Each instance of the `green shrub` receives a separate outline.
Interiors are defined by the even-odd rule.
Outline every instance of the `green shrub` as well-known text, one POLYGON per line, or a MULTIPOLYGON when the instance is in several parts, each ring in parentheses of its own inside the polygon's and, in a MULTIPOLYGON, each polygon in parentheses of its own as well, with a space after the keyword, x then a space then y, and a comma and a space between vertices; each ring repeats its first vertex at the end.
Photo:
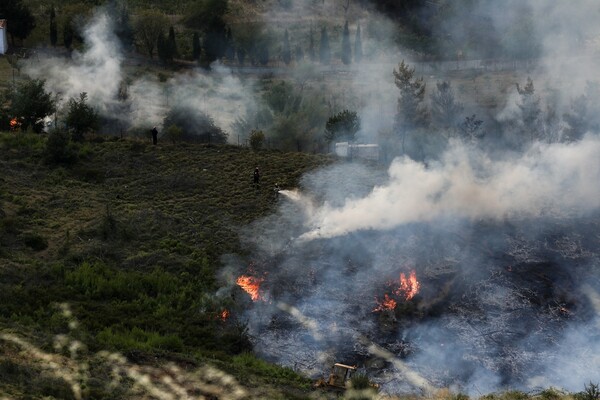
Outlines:
POLYGON ((251 148, 255 151, 257 151, 261 149, 264 143, 265 139, 265 134, 260 130, 252 130, 251 134, 250 135, 250 144, 251 148))
POLYGON ((350 380, 351 385, 352 389, 358 390, 362 390, 370 388, 370 382, 367 376, 363 374, 354 374, 350 380))
POLYGON ((164 335, 154 332, 149 332, 137 327, 135 327, 130 330, 115 331, 111 328, 106 328, 97 335, 97 339, 102 346, 123 350, 140 350, 144 351, 159 350, 181 352, 184 348, 182 340, 176 335, 170 334, 164 335))
POLYGON ((23 242, 29 247, 35 251, 40 251, 44 250, 48 247, 48 243, 46 239, 42 236, 38 234, 34 233, 30 233, 32 234, 28 234, 23 237, 23 242))
POLYGON ((584 391, 577 393, 575 396, 577 400, 598 400, 600 397, 600 385, 590 382, 589 385, 584 385, 584 391))
POLYGON ((59 130, 54 130, 49 135, 46 144, 44 155, 47 162, 51 164, 66 164, 68 165, 73 164, 77 161, 78 157, 75 145, 72 143, 70 134, 67 132, 59 130))

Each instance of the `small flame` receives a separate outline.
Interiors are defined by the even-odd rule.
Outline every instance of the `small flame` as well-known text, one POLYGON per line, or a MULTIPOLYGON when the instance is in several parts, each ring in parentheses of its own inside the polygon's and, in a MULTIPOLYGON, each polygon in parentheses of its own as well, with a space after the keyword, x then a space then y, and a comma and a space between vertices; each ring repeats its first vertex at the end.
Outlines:
POLYGON ((400 286, 394 293, 399 296, 403 296, 407 301, 411 299, 419 292, 420 288, 420 284, 417 279, 415 270, 410 272, 408 279, 404 273, 400 273, 400 286))
POLYGON ((10 126, 11 130, 15 130, 20 125, 16 117, 10 120, 10 126))
POLYGON ((241 275, 241 276, 237 278, 236 283, 245 291, 250 295, 252 301, 263 300, 263 298, 260 294, 259 290, 260 288, 260 284, 265 280, 262 278, 258 278, 250 276, 245 275, 241 275))
POLYGON ((397 304, 396 300, 395 300, 386 294, 384 294, 384 298, 383 301, 380 301, 376 298, 377 307, 372 311, 375 312, 387 310, 394 310, 397 304))
POLYGON ((229 318, 230 314, 230 311, 226 309, 225 309, 219 314, 219 318, 223 321, 225 321, 229 318))

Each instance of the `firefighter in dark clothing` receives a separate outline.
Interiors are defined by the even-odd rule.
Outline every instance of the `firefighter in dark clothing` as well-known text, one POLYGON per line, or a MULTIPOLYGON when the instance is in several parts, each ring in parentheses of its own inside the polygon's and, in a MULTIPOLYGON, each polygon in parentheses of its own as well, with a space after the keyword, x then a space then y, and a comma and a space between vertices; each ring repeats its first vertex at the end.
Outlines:
POLYGON ((256 167, 253 173, 253 181, 254 185, 259 185, 260 175, 259 169, 260 168, 256 167))
POLYGON ((156 128, 157 127, 153 127, 153 129, 151 130, 153 142, 153 145, 156 145, 157 143, 158 132, 156 128))

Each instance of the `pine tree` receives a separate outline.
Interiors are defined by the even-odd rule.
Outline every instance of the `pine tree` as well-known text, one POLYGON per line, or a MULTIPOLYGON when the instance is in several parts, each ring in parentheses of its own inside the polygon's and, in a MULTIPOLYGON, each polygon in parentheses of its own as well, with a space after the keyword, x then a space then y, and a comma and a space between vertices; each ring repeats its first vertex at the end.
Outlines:
POLYGON ((329 43, 328 35, 325 27, 323 27, 321 31, 320 50, 320 55, 319 59, 321 64, 327 65, 330 63, 331 57, 331 53, 329 43))
POLYGON ((425 127, 427 120, 427 115, 423 104, 426 85, 423 78, 414 78, 415 69, 409 67, 403 60, 398 66, 397 72, 394 68, 393 74, 395 79, 395 84, 400 92, 397 105, 397 111, 395 123, 395 127, 402 140, 402 150, 405 151, 405 141, 408 132, 417 128, 425 127))
POLYGON ((233 62, 235 58, 235 50, 231 27, 228 27, 226 31, 226 46, 225 57, 229 60, 233 62))
POLYGON ((360 62, 362 59, 363 54, 362 50, 361 29, 359 24, 356 32, 354 48, 354 58, 356 63, 360 62))
POLYGON ((342 61, 345 65, 349 65, 351 63, 351 59, 352 57, 351 52, 350 35, 348 25, 348 21, 346 21, 344 27, 342 39, 342 51, 341 55, 342 61))
POLYGON ((51 6, 50 15, 50 41, 52 46, 55 47, 57 43, 57 27, 55 10, 54 5, 51 6))
POLYGON ((198 32, 194 32, 192 42, 192 56, 195 61, 199 61, 201 54, 201 49, 200 38, 198 32))
POLYGON ((282 58, 285 64, 289 65, 291 61, 291 52, 288 33, 288 31, 286 28, 284 35, 283 47, 282 54, 282 58))

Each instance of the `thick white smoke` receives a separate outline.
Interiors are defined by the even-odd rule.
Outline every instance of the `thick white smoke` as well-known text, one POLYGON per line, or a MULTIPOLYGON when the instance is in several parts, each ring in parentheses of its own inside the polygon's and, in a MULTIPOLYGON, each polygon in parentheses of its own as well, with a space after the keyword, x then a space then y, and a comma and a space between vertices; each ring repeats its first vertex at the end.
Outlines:
POLYGON ((90 103, 102 113, 107 112, 116 101, 116 97, 122 80, 122 67, 123 57, 118 40, 114 33, 111 19, 104 13, 98 13, 91 20, 84 30, 85 48, 81 51, 75 50, 70 58, 55 57, 47 58, 43 55, 26 65, 25 72, 32 77, 46 80, 46 89, 59 96, 59 101, 64 102, 71 98, 78 98, 80 93, 86 92, 90 103))
POLYGON ((600 207, 600 187, 594 183, 600 181, 600 139, 596 136, 590 136, 581 142, 567 144, 537 145, 521 156, 499 161, 495 161, 485 155, 462 146, 457 143, 448 150, 440 161, 428 166, 407 158, 401 158, 394 161, 389 169, 389 181, 386 185, 375 187, 369 195, 360 199, 349 199, 343 207, 331 207, 326 204, 315 212, 311 223, 314 229, 303 235, 300 239, 326 238, 350 233, 359 230, 373 230, 390 229, 403 224, 433 221, 440 218, 493 219, 548 216, 571 216, 575 213, 584 213, 600 207))

